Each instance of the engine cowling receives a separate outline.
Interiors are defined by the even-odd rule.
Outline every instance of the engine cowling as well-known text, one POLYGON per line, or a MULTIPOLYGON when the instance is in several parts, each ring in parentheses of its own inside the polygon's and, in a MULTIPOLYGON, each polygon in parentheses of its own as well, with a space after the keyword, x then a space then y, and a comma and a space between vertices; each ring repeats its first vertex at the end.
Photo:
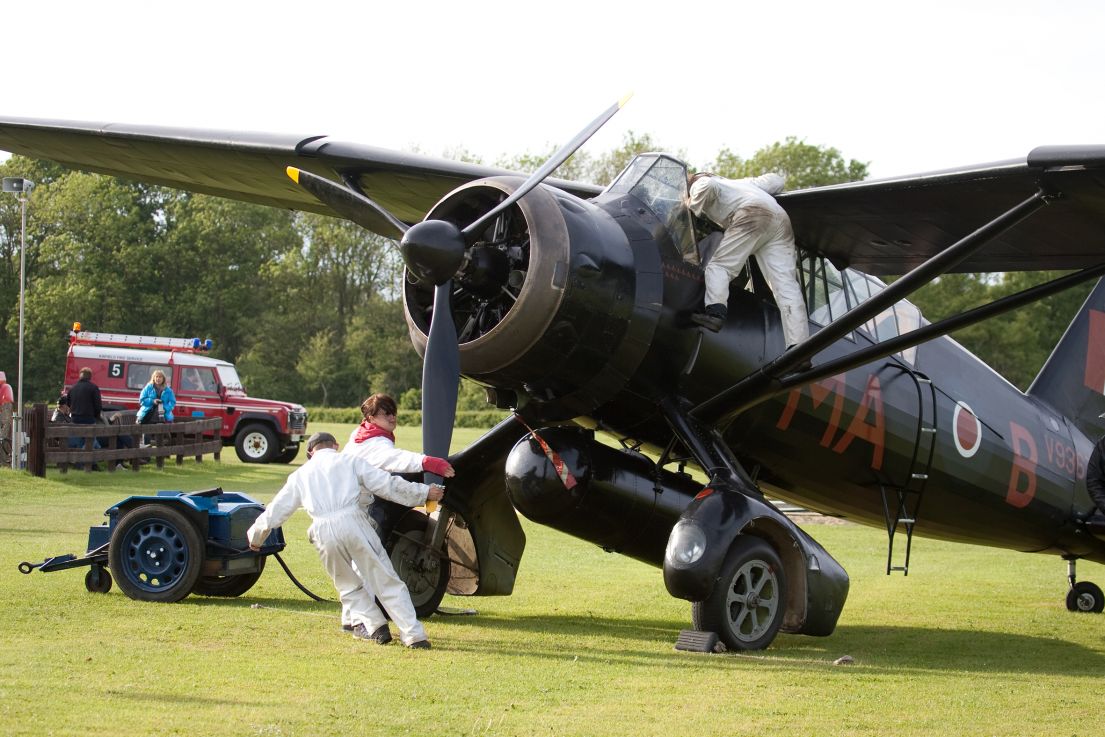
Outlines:
MULTIPOLYGON (((466 250, 465 260, 455 281, 453 308, 459 343, 461 373, 511 396, 504 407, 529 403, 542 420, 566 419, 588 413, 616 394, 629 380, 646 353, 659 318, 663 288, 659 256, 655 248, 635 248, 616 218, 594 204, 545 185, 533 190, 491 224, 480 239, 466 250)), ((519 177, 497 177, 472 182, 445 196, 426 217, 464 224, 492 207, 523 182, 519 177)), ((424 355, 432 308, 432 288, 407 280, 403 293, 406 318, 415 350, 424 355)))

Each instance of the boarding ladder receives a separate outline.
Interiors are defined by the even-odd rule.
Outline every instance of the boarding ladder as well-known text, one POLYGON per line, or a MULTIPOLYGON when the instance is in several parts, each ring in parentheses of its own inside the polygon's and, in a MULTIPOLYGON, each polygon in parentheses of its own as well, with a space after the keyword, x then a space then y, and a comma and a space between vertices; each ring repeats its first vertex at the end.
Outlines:
POLYGON ((888 536, 887 576, 896 570, 908 576, 912 537, 925 487, 927 483, 935 451, 937 427, 936 400, 936 391, 930 377, 901 364, 894 363, 888 365, 906 372, 913 378, 918 395, 917 432, 909 468, 903 485, 880 485, 888 536), (900 565, 894 565, 894 546, 895 534, 903 528, 906 538, 904 559, 900 565))

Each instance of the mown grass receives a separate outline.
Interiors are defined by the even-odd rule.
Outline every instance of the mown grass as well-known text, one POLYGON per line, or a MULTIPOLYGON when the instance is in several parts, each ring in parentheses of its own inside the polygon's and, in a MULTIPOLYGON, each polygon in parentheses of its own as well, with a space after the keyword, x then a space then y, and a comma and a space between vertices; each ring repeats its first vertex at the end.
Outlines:
MULTIPOLYGON (((527 522, 529 543, 513 597, 445 600, 447 605, 479 609, 475 617, 433 617, 426 624, 436 649, 424 653, 360 643, 339 632, 337 604, 310 602, 273 565, 253 590, 237 601, 192 597, 172 606, 135 602, 118 592, 90 595, 83 588, 83 569, 20 576, 17 562, 84 550, 88 528, 110 504, 129 494, 160 488, 198 489, 217 484, 269 500, 288 467, 241 465, 229 453, 221 463, 113 474, 50 473, 44 481, 6 471, 0 474, 0 734, 17 735, 742 735, 1096 735, 1102 705, 1101 677, 1105 672, 1105 619, 1064 610, 1064 565, 1057 559, 917 539, 909 578, 883 576, 885 533, 856 526, 811 526, 811 531, 850 571, 853 587, 839 627, 829 639, 782 635, 768 651, 752 655, 703 656, 673 651, 677 631, 689 625, 689 604, 669 598, 657 570, 527 522), (843 654, 856 659, 851 667, 831 664, 843 654)), ((287 562, 308 587, 328 596, 333 593, 304 534, 308 520, 301 512, 288 524, 287 562)), ((1080 576, 1104 584, 1101 566, 1081 564, 1080 576)), ((417 430, 400 434, 400 445, 417 447, 417 430)), ((346 438, 351 426, 315 426, 346 438)), ((479 432, 459 431, 458 445, 479 432)))

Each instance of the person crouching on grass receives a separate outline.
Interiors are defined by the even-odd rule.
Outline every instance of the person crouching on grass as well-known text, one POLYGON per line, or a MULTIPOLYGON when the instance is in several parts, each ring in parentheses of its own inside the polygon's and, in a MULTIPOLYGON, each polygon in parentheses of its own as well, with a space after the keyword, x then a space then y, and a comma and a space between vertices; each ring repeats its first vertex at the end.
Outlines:
POLYGON ((410 482, 382 471, 360 457, 337 453, 339 446, 332 434, 320 432, 312 435, 307 444, 307 462, 289 476, 285 484, 246 533, 251 550, 258 551, 271 530, 284 524, 299 507, 304 507, 313 520, 307 533, 339 594, 343 609, 348 608, 354 627, 354 637, 386 645, 392 638, 385 616, 373 601, 377 597, 399 629, 401 642, 412 649, 429 649, 431 645, 422 624, 418 621, 407 587, 397 574, 364 509, 376 495, 410 507, 443 498, 444 490, 441 486, 410 482))

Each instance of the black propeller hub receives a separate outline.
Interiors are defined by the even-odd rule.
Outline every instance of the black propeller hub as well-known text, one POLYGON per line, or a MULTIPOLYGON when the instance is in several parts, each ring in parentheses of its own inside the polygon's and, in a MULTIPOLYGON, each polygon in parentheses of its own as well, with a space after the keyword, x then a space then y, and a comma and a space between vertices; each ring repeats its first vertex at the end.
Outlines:
POLYGON ((495 296, 507 282, 511 268, 509 258, 501 249, 489 246, 475 246, 468 252, 468 262, 460 281, 462 286, 474 294, 484 298, 489 298, 495 296))
POLYGON ((440 285, 454 276, 463 262, 465 250, 465 241, 458 227, 452 223, 442 220, 427 220, 411 226, 404 235, 400 243, 401 252, 408 269, 420 280, 440 285))

